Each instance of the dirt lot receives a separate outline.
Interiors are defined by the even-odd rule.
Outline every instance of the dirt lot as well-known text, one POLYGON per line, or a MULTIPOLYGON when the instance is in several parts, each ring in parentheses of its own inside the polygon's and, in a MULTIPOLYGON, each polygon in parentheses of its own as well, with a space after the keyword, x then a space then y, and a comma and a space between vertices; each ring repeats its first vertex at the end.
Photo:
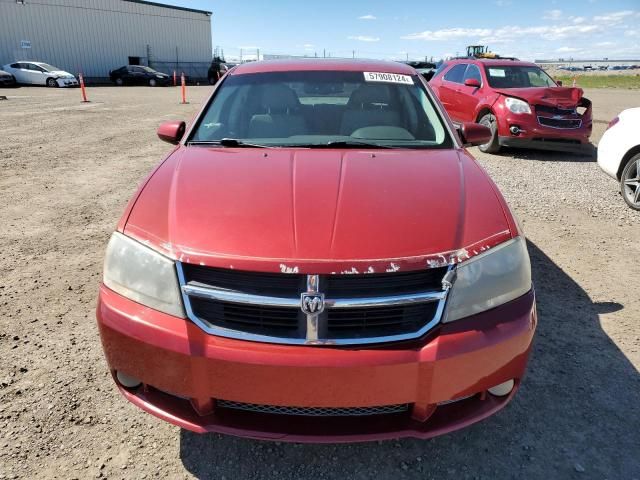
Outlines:
MULTIPOLYGON (((106 369, 93 313, 105 244, 135 187, 169 147, 155 137, 155 128, 163 119, 192 117, 210 87, 189 88, 190 105, 180 105, 176 88, 104 88, 89 89, 90 104, 80 104, 80 91, 25 88, 1 92, 10 99, 0 102, 0 431, 0 478, 314 478, 484 478, 559 478, 640 479, 640 296, 637 289, 640 276, 640 215, 627 208, 617 191, 617 184, 600 172, 593 159, 571 155, 512 150, 500 156, 478 155, 515 210, 529 236, 541 320, 527 378, 515 401, 496 416, 462 431, 428 441, 408 440, 349 445, 306 445, 267 443, 214 435, 200 436, 182 431, 136 409, 119 396, 106 369)), ((609 120, 622 109, 640 105, 640 92, 601 90, 586 92, 595 103, 595 143, 609 120)))

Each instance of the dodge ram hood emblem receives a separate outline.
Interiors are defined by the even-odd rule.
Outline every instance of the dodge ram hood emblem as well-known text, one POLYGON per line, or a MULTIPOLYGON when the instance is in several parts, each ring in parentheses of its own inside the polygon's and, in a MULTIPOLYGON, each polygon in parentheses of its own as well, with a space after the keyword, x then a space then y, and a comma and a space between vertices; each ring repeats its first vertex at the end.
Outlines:
POLYGON ((321 313, 324 309, 324 294, 320 293, 301 293, 301 309, 305 314, 310 315, 316 315, 321 313))

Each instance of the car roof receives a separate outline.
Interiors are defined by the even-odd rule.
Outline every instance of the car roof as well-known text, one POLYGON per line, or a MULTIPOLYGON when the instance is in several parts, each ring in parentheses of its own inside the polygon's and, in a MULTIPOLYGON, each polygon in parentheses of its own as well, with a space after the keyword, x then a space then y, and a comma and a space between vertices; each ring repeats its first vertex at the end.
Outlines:
POLYGON ((368 71, 411 75, 415 74, 415 70, 409 66, 398 62, 371 60, 337 59, 322 59, 311 58, 305 59, 269 60, 256 62, 252 62, 241 64, 234 68, 232 75, 244 74, 293 71, 348 71, 363 72, 368 71))
POLYGON ((448 64, 466 63, 485 64, 483 65, 503 66, 537 66, 536 63, 517 60, 502 59, 498 58, 494 59, 476 58, 458 58, 444 62, 448 64))

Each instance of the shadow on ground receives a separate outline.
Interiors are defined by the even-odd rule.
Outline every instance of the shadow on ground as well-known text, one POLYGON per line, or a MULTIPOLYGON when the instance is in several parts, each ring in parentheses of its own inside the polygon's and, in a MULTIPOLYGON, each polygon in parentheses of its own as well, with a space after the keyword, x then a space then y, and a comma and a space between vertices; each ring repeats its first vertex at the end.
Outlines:
POLYGON ((509 148, 503 147, 496 155, 516 158, 526 160, 562 162, 595 162, 597 159, 597 148, 592 144, 580 151, 572 152, 551 151, 519 148, 509 148))
POLYGON ((332 478, 363 479, 412 478, 563 479, 570 478, 631 479, 640 477, 640 375, 601 328, 598 315, 622 309, 622 305, 614 303, 593 303, 579 285, 533 244, 529 244, 538 299, 539 325, 527 376, 519 393, 507 408, 485 421, 453 434, 425 441, 411 439, 363 444, 335 445, 307 445, 263 442, 216 435, 199 435, 183 430, 180 435, 180 456, 185 468, 197 478, 332 478))

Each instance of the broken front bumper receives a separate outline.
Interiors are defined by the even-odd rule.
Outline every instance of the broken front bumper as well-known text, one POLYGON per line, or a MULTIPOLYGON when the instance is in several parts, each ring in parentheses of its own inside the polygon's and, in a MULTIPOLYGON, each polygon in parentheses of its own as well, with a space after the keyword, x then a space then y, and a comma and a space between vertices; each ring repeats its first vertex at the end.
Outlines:
POLYGON ((435 329, 419 342, 350 348, 275 345, 236 340, 209 335, 187 320, 166 315, 133 302, 101 286, 97 315, 105 354, 112 372, 121 371, 142 381, 141 386, 130 390, 118 384, 123 395, 134 404, 160 418, 195 432, 218 432, 255 438, 315 442, 356 441, 404 437, 425 438, 455 430, 487 417, 504 406, 512 398, 524 373, 537 320, 533 291, 503 306, 435 329), (266 406, 302 409, 334 408, 363 409, 405 404, 407 410, 376 415, 340 416, 286 415, 267 412, 266 406), (512 379, 516 386, 509 395, 497 398, 487 393, 487 389, 512 379), (254 410, 226 408, 232 405, 253 406, 254 410))

